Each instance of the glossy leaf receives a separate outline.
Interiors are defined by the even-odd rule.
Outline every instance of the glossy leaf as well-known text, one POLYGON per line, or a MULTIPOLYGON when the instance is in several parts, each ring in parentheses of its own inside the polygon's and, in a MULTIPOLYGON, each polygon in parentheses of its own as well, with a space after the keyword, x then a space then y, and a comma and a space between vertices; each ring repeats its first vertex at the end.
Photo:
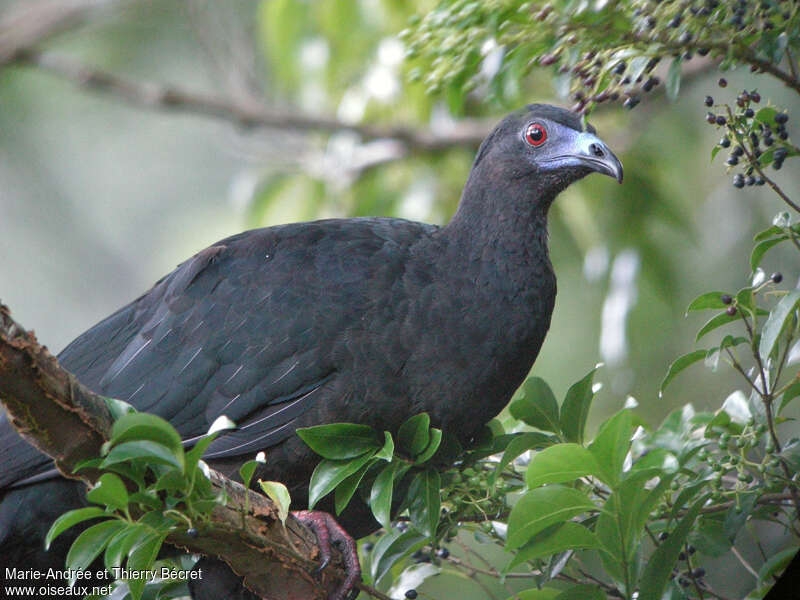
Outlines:
POLYGON ((594 368, 584 378, 571 386, 568 390, 561 408, 560 419, 560 428, 567 442, 583 443, 586 422, 591 404, 594 397, 593 386, 593 378, 598 368, 594 368))
POLYGON ((335 488, 334 495, 334 505, 336 514, 339 515, 347 506, 362 480, 365 474, 371 465, 376 459, 367 462, 357 471, 345 479, 335 488))
POLYGON ((110 515, 103 510, 97 507, 89 507, 72 510, 63 514, 54 521, 46 535, 45 540, 45 549, 49 549, 52 542, 63 532, 77 524, 87 520, 102 517, 109 517, 110 515))
POLYGON ((183 451, 181 437, 170 423, 158 416, 146 413, 129 413, 114 422, 109 442, 111 446, 129 441, 148 440, 159 443, 169 448, 176 453, 183 451))
POLYGON ((104 473, 86 494, 88 500, 94 503, 105 505, 113 509, 121 509, 127 507, 129 501, 127 489, 119 476, 113 473, 104 473))
POLYGON ((375 454, 376 458, 381 459, 387 461, 392 461, 394 454, 394 442, 390 432, 384 430, 384 444, 380 450, 375 454))
POLYGON ((408 496, 411 500, 408 505, 409 515, 414 526, 425 535, 431 536, 435 535, 440 516, 441 502, 441 482, 439 472, 431 467, 419 473, 412 481, 409 487, 408 496))
POLYGON ((788 239, 789 235, 784 235, 779 237, 765 240, 757 244, 752 250, 750 260, 751 269, 754 271, 758 268, 766 252, 774 246, 788 239))
POLYGON ((371 573, 374 581, 378 582, 397 561, 423 547, 429 538, 413 530, 402 533, 398 530, 394 530, 385 534, 375 543, 370 562, 371 573))
POLYGON ((601 479, 613 489, 621 480, 623 464, 630 447, 633 424, 632 416, 629 410, 622 410, 602 424, 594 441, 589 447, 602 474, 601 479))
POLYGON ((104 564, 109 571, 116 567, 120 567, 128 555, 133 546, 144 541, 152 532, 146 527, 138 523, 127 524, 117 532, 109 541, 105 550, 104 557, 104 564))
POLYGON ((781 413, 786 406, 796 397, 800 396, 800 382, 795 382, 786 389, 781 396, 781 400, 779 408, 778 413, 781 413))
POLYGON ((762 329, 761 338, 759 345, 759 351, 762 361, 767 361, 778 343, 778 339, 786 326, 792 320, 800 302, 800 290, 795 290, 791 291, 782 298, 772 310, 767 320, 762 329))
POLYGON ((728 306, 722 302, 721 298, 726 293, 718 291, 713 291, 702 294, 694 299, 687 308, 686 312, 702 310, 711 309, 724 309, 728 306))
POLYGON ((506 550, 512 550, 525 544, 534 536, 551 525, 565 522, 573 517, 596 508, 595 504, 582 492, 576 489, 560 485, 548 485, 530 491, 524 494, 514 506, 509 517, 506 550))
POLYGON ((94 525, 82 532, 75 540, 68 551, 66 559, 66 568, 78 571, 85 570, 100 554, 105 548, 111 538, 125 526, 125 522, 117 519, 111 519, 94 525))
POLYGON ((242 480, 243 484, 246 488, 249 488, 255 471, 259 467, 259 462, 255 460, 251 460, 244 463, 239 469, 239 473, 242 480))
POLYGON ((442 441, 442 430, 437 428, 431 428, 429 431, 429 442, 427 446, 419 455, 415 457, 415 464, 421 464, 426 462, 432 458, 436 453, 442 441))
POLYGON ((682 62, 680 56, 673 59, 668 71, 665 83, 667 98, 673 101, 677 99, 680 90, 681 74, 682 70, 681 65, 682 62))
POLYGON ((596 537, 591 531, 582 525, 571 521, 567 521, 559 525, 555 525, 539 534, 535 539, 518 549, 514 557, 505 568, 506 572, 518 565, 528 561, 550 556, 568 550, 586 548, 599 548, 600 546, 596 537))
POLYGON ((297 429, 298 436, 315 452, 326 459, 337 460, 343 460, 359 456, 373 450, 381 449, 382 442, 375 430, 365 425, 346 423, 331 424, 297 429))
POLYGON ((320 499, 330 493, 338 485, 348 477, 356 472, 374 456, 375 450, 353 459, 342 461, 336 461, 328 459, 322 460, 317 466, 312 474, 309 486, 309 508, 312 509, 320 499))
POLYGON ((560 433, 559 416, 559 408, 555 397, 549 385, 542 379, 538 377, 530 377, 525 382, 523 387, 524 393, 523 397, 512 402, 509 408, 511 415, 529 425, 545 431, 560 433))
POLYGON ((695 502, 668 537, 660 543, 646 565, 640 581, 639 600, 661 600, 673 568, 683 547, 687 537, 702 507, 707 499, 707 495, 695 502))
POLYGON ((284 527, 288 515, 291 504, 291 499, 290 494, 287 488, 283 483, 272 481, 265 481, 259 480, 259 485, 264 493, 274 502, 278 509, 279 518, 284 527))
POLYGON ((570 443, 562 443, 544 449, 533 456, 525 475, 526 484, 531 489, 550 483, 561 483, 571 481, 584 476, 591 475, 600 476, 600 470, 592 453, 581 445, 570 443))
POLYGON ((393 494, 394 478, 399 462, 394 462, 385 466, 376 478, 371 489, 369 503, 373 514, 378 522, 388 531, 391 529, 391 509, 393 494))
POLYGON ((707 355, 707 350, 696 350, 680 357, 671 364, 665 377, 660 386, 660 392, 663 392, 672 379, 682 371, 693 364, 705 359, 707 355))
POLYGON ((429 437, 430 419, 428 413, 421 413, 406 420, 400 427, 398 433, 398 443, 402 451, 406 452, 409 456, 414 457, 423 452, 429 443, 429 437))
POLYGON ((149 440, 139 440, 126 442, 113 446, 101 464, 101 468, 120 462, 125 462, 137 459, 143 459, 147 462, 165 464, 183 470, 184 466, 184 451, 175 452, 169 447, 157 442, 149 440))

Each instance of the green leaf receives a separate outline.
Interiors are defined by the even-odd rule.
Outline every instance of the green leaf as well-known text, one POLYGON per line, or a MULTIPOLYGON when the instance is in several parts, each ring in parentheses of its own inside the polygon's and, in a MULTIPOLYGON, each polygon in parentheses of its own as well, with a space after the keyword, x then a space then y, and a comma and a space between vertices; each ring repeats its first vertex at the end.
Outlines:
POLYGON ((512 402, 509 408, 510 412, 513 417, 541 430, 556 433, 560 432, 558 415, 559 411, 556 399, 549 385, 542 379, 538 377, 529 377, 524 384, 524 397, 512 402))
POLYGON ((687 308, 686 313, 693 311, 712 309, 724 309, 728 306, 722 302, 721 298, 726 292, 714 291, 702 294, 694 299, 687 308))
POLYGON ((291 497, 287 488, 283 483, 272 481, 265 481, 259 480, 258 483, 262 490, 275 504, 278 508, 280 522, 285 526, 291 504, 291 497))
POLYGON ((674 58, 670 66, 665 83, 666 91, 668 99, 673 101, 677 99, 680 88, 681 74, 681 59, 679 55, 678 57, 674 58))
POLYGON ((145 459, 149 463, 158 463, 172 466, 182 471, 184 467, 184 454, 182 448, 179 452, 175 452, 170 448, 160 443, 148 440, 140 440, 121 443, 112 447, 110 451, 101 464, 103 468, 113 464, 139 459, 145 459))
POLYGON ((593 377, 597 370, 597 366, 589 372, 585 377, 570 387, 561 408, 560 421, 560 427, 567 441, 583 443, 585 426, 590 406, 594 396, 593 387, 593 377))
POLYGON ((413 530, 402 533, 398 530, 394 530, 383 535, 376 543, 371 556, 370 565, 373 581, 378 582, 397 561, 423 547, 428 538, 413 530))
POLYGON ((613 489, 617 486, 621 478, 624 461, 630 447, 633 424, 632 416, 629 410, 622 410, 602 424, 595 439, 589 447, 602 474, 601 479, 613 489))
POLYGON ((778 412, 780 414, 788 403, 798 396, 800 396, 800 382, 795 382, 788 387, 781 396, 781 400, 778 412))
POLYGON ((514 434, 515 436, 507 446, 500 461, 490 475, 488 482, 491 489, 494 490, 498 476, 502 473, 506 466, 522 454, 531 449, 535 449, 544 448, 553 445, 554 441, 553 437, 540 432, 523 432, 525 433, 514 434))
POLYGON ((784 235, 779 237, 765 240, 759 243, 753 248, 750 259, 751 268, 754 272, 758 267, 767 251, 774 246, 788 239, 789 235, 784 235))
POLYGON ((550 483, 561 483, 570 481, 589 475, 600 476, 600 470, 592 453, 581 445, 572 443, 562 443, 544 449, 533 456, 525 475, 526 484, 531 489, 550 483))
POLYGON ((394 443, 390 432, 384 430, 384 439, 385 439, 383 447, 378 452, 375 456, 379 459, 387 461, 392 461, 394 454, 394 443))
POLYGON ((555 600, 606 600, 607 597, 603 590, 596 585, 592 584, 580 584, 568 588, 559 594, 555 600))
POLYGON ((530 491, 524 494, 514 506, 508 520, 508 530, 506 546, 506 550, 512 550, 525 544, 535 535, 554 524, 566 522, 573 517, 588 511, 597 509, 596 505, 582 492, 576 489, 560 485, 548 485, 530 491))
POLYGON ((116 567, 120 567, 133 546, 144 541, 146 537, 153 533, 148 528, 138 523, 127 524, 114 535, 108 542, 104 555, 104 564, 109 571, 116 567))
POLYGON ((113 509, 122 509, 127 507, 129 501, 127 489, 119 476, 113 473, 104 473, 86 494, 88 500, 94 503, 108 506, 113 509))
POLYGON ((768 228, 760 232, 754 236, 753 241, 758 242, 775 236, 783 233, 785 228, 775 225, 773 225, 768 228))
POLYGON ((722 147, 718 145, 714 145, 711 151, 711 161, 712 163, 716 156, 722 148, 722 147))
POLYGON ((759 588, 773 583, 767 579, 776 578, 784 571, 798 551, 797 547, 795 546, 786 549, 768 558, 764 563, 759 570, 757 584, 759 588))
POLYGON ((164 509, 163 503, 155 493, 147 491, 149 492, 136 492, 129 495, 129 504, 139 504, 152 510, 157 510, 159 511, 164 509))
POLYGON ((762 329, 759 347, 759 351, 762 361, 766 362, 778 343, 778 339, 786 326, 793 317, 800 301, 800 290, 796 290, 791 291, 782 298, 772 310, 767 320, 762 329))
POLYGON ((665 377, 661 384, 659 392, 661 394, 674 377, 689 366, 706 358, 707 354, 707 350, 696 350, 680 357, 671 364, 665 377))
POLYGON ((374 450, 353 459, 340 461, 326 459, 322 460, 317 466, 312 474, 309 486, 309 508, 312 509, 318 501, 332 491, 338 485, 348 477, 357 471, 373 457, 376 451, 374 450))
POLYGON ((260 463, 255 460, 249 460, 242 465, 239 469, 239 473, 243 483, 244 487, 249 488, 255 471, 258 467, 260 463))
POLYGON ((129 441, 149 440, 166 446, 176 453, 182 452, 182 442, 179 434, 167 421, 158 416, 146 413, 130 413, 123 416, 113 424, 111 437, 108 444, 112 446, 129 441))
POLYGON ((411 499, 408 510, 412 522, 419 531, 429 536, 434 536, 440 519, 441 501, 441 484, 439 472, 435 469, 429 468, 417 475, 410 484, 407 496, 411 499))
POLYGON ((426 462, 434 456, 440 445, 442 440, 442 430, 435 428, 431 428, 429 432, 430 436, 430 440, 427 447, 415 459, 415 464, 421 464, 426 462))
POLYGON ((582 525, 571 521, 567 521, 561 524, 553 526, 544 531, 534 539, 519 549, 514 557, 504 569, 507 572, 514 567, 525 562, 549 556, 568 550, 583 548, 600 548, 599 543, 595 535, 588 529, 582 525))
POLYGON ((400 463, 396 462, 392 462, 385 466, 376 478, 371 489, 369 502, 372 512, 376 519, 387 531, 391 531, 391 510, 393 494, 394 480, 395 474, 400 463))
POLYGON ((347 423, 338 423, 297 429, 298 436, 315 452, 324 458, 334 460, 342 460, 356 457, 366 453, 381 448, 381 442, 377 432, 370 427, 363 425, 347 423))
POLYGON ((755 120, 768 125, 773 126, 776 124, 774 119, 778 111, 773 107, 764 107, 757 111, 754 117, 755 120))
MULTIPOLYGON (((145 571, 150 569, 155 561, 165 538, 165 534, 156 532, 153 532, 137 543, 130 552, 128 557, 127 568, 133 571, 145 571)), ((144 578, 128 579, 127 581, 131 594, 134 600, 140 600, 142 593, 147 582, 144 578)))
POLYGON ((400 427, 398 433, 398 443, 401 449, 406 452, 409 456, 414 457, 421 453, 427 446, 429 442, 429 437, 430 419, 428 413, 421 413, 406 420, 400 427))
POLYGON ((125 526, 125 522, 117 519, 110 519, 94 525, 82 532, 71 545, 66 558, 66 568, 78 571, 87 569, 104 549, 112 537, 125 526))
POLYGON ((741 289, 736 295, 736 306, 741 310, 745 310, 749 313, 751 317, 754 317, 756 313, 756 307, 755 298, 753 292, 753 288, 748 288, 741 289))
POLYGON ((342 481, 335 489, 334 498, 335 511, 338 516, 346 508, 368 469, 377 459, 373 459, 365 464, 357 471, 342 481))
POLYGON ((685 516, 670 534, 668 538, 660 543, 646 565, 640 581, 640 600, 660 600, 668 582, 673 567, 678 561, 678 556, 695 521, 708 496, 704 496, 693 504, 685 516))
POLYGON ((48 550, 52 542, 63 532, 77 524, 87 520, 102 517, 110 517, 110 515, 103 510, 97 507, 89 507, 72 510, 63 514, 54 521, 46 535, 45 540, 45 549, 48 550))
POLYGON ((185 453, 185 457, 184 461, 185 465, 185 472, 190 473, 197 465, 208 447, 216 438, 218 434, 214 433, 200 438, 189 451, 185 453))

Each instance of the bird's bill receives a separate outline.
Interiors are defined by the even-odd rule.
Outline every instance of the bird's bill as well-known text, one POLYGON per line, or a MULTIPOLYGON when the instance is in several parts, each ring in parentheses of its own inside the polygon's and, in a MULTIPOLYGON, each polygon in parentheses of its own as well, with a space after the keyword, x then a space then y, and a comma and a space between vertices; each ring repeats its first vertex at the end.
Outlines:
POLYGON ((590 132, 581 132, 573 139, 564 153, 544 161, 556 164, 577 166, 582 165, 596 172, 615 178, 621 184, 623 180, 623 165, 617 157, 600 138, 590 132))

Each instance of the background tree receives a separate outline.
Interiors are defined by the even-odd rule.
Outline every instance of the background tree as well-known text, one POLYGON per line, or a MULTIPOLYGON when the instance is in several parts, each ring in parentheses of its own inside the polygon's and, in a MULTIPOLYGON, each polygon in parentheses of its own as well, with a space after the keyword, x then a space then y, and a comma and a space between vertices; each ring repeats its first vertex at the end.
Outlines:
MULTIPOLYGON (((592 121, 615 148, 625 147, 626 186, 596 181, 591 195, 578 186, 562 197, 552 211, 551 247, 561 289, 549 338, 535 367, 559 397, 600 358, 607 364, 587 427, 591 433, 631 395, 640 401, 635 414, 654 426, 679 405, 714 411, 742 383, 734 368, 711 373, 698 368, 674 380, 663 397, 658 392, 668 363, 689 350, 702 319, 682 317, 687 303, 704 289, 730 290, 738 316, 750 305, 734 293, 750 281, 752 236, 770 225, 775 214, 792 209, 770 186, 746 185, 753 147, 732 133, 730 148, 743 147, 731 174, 723 172, 728 148, 709 166, 706 156, 732 123, 744 133, 760 123, 774 130, 772 147, 757 130, 766 174, 789 200, 798 198, 798 182, 790 167, 794 146, 784 145, 775 116, 788 109, 790 134, 797 101, 797 8, 794 2, 733 3, 617 2, 594 8, 573 2, 531 3, 407 2, 176 2, 109 1, 8 3, 0 33, 0 97, 2 234, 4 297, 19 317, 57 347, 141 291, 188 254, 242 228, 321 216, 385 214, 442 222, 453 212, 476 145, 494 117, 525 102, 562 97, 565 104, 592 111, 592 121), (786 147, 787 167, 774 173, 776 147, 786 147), (770 101, 782 110, 755 116, 770 101), (136 111, 113 98, 156 111, 136 111), (728 87, 716 87, 722 69, 728 87), (710 109, 715 125, 703 125, 710 109)), ((706 580, 721 596, 739 597, 757 582, 739 577, 744 563, 757 573, 761 564, 791 543, 780 526, 748 523, 735 533, 737 559, 727 548, 705 548, 706 580)), ((763 256, 762 270, 783 274, 783 285, 767 284, 758 294, 772 310, 777 290, 793 288, 799 274, 788 221, 760 242, 787 237, 763 256)), ((463 593, 509 595, 486 571, 504 565, 507 557, 487 543, 477 547, 492 566, 443 560, 446 572, 463 572, 473 579, 463 593)), ((445 573, 419 588, 434 597, 455 585, 445 573)), ((793 373, 794 346, 781 337, 786 377, 793 373)), ((787 421, 776 432, 781 449, 798 431, 787 421)), ((755 439, 754 453, 766 450, 766 441, 745 427, 745 445, 755 439)), ((750 367, 742 344, 738 362, 746 374, 750 367)), ((714 371, 724 348, 705 361, 714 371)), ((726 330, 717 330, 704 339, 723 341, 726 330)), ((787 400, 785 417, 796 416, 796 407, 787 400)), ((512 590, 531 586, 511 578, 512 590)), ((743 471, 726 461, 725 474, 743 471)), ((508 431, 522 426, 505 416, 508 431)), ((749 333, 732 329, 732 341, 749 333)))

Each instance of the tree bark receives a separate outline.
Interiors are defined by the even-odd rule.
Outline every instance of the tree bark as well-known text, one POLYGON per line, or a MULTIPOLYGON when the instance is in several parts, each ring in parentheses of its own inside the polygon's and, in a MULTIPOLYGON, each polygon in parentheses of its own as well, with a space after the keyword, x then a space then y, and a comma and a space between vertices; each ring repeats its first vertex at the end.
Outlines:
MULTIPOLYGON (((343 576, 341 556, 334 550, 334 562, 318 578, 313 575, 319 553, 314 534, 290 515, 284 529, 278 517, 277 507, 265 496, 252 491, 212 470, 210 479, 216 491, 224 491, 228 499, 227 505, 215 507, 211 515, 210 526, 200 531, 198 537, 190 537, 183 532, 171 533, 166 542, 188 551, 216 557, 226 562, 255 594, 270 600, 323 600, 337 588, 343 576)), ((13 320, 7 307, 0 303, 0 401, 5 406, 11 423, 24 438, 42 452, 53 458, 56 466, 65 477, 81 479, 90 485, 99 476, 97 471, 82 470, 76 475, 72 471, 80 461, 100 456, 102 444, 109 438, 113 419, 104 400, 78 382, 75 377, 60 367, 56 359, 28 332, 13 320)))

